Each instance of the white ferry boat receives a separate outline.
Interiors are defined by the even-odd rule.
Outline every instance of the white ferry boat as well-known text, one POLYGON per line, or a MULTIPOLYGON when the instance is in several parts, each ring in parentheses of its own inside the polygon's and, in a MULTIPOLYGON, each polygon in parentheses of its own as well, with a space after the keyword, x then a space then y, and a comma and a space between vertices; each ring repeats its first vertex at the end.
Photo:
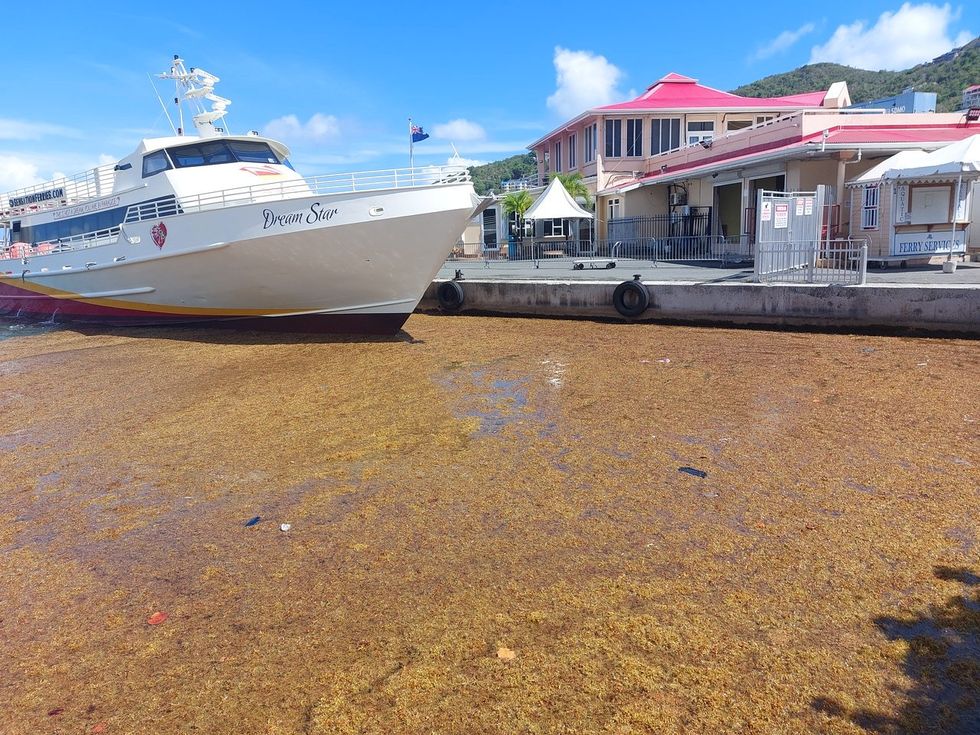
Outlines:
POLYGON ((213 93, 218 78, 175 57, 171 71, 159 76, 176 80, 178 101, 193 105, 197 135, 183 135, 183 114, 174 137, 144 139, 133 153, 118 161, 80 174, 0 195, 0 315, 59 322, 79 321, 118 325, 165 324, 235 320, 236 325, 282 328, 293 331, 392 334, 405 322, 475 212, 476 198, 466 170, 459 167, 432 167, 304 177, 293 171, 285 145, 257 134, 229 135, 219 125, 229 101, 213 93))

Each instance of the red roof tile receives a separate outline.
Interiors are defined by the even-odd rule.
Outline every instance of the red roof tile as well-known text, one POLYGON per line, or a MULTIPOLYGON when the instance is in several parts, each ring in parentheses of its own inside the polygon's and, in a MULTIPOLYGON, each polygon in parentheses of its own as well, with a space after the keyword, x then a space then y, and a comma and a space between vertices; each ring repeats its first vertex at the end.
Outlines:
POLYGON ((813 107, 820 107, 826 92, 813 92, 773 98, 763 98, 745 97, 722 91, 699 84, 696 79, 674 73, 670 73, 653 84, 642 94, 633 100, 604 106, 597 109, 605 111, 626 110, 671 110, 676 109, 688 111, 700 109, 731 108, 767 109, 813 107))

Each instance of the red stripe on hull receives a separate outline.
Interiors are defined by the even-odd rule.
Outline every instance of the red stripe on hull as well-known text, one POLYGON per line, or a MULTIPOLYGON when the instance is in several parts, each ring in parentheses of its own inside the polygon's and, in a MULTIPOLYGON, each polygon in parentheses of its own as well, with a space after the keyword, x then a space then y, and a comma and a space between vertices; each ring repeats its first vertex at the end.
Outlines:
POLYGON ((51 323, 72 323, 130 327, 135 326, 202 325, 240 329, 314 333, 395 335, 411 314, 405 313, 347 314, 340 313, 308 314, 289 316, 219 316, 163 313, 107 306, 85 301, 52 298, 16 287, 4 279, 0 284, 0 315, 29 321, 51 323))

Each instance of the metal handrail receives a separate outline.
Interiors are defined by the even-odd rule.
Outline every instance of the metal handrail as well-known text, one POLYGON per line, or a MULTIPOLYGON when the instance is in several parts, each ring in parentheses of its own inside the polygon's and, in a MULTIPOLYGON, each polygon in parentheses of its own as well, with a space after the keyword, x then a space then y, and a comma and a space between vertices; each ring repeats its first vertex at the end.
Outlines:
POLYGON ((470 176, 467 169, 456 166, 435 166, 422 168, 411 168, 313 176, 282 182, 271 182, 227 189, 180 197, 179 204, 183 212, 210 210, 247 204, 310 196, 446 185, 470 182, 470 176))
POLYGON ((115 164, 106 164, 78 174, 59 178, 0 194, 0 213, 10 209, 10 214, 25 214, 44 209, 58 208, 71 204, 75 204, 102 197, 111 192, 114 176, 115 164), (38 202, 28 206, 10 207, 11 199, 51 190, 56 188, 64 188, 64 197, 48 201, 38 202))
POLYGON ((5 248, 0 248, 0 260, 39 256, 96 247, 117 242, 120 234, 120 227, 113 227, 97 231, 61 238, 51 241, 46 241, 35 244, 19 243, 10 245, 5 248))
POLYGON ((862 285, 866 282, 868 251, 868 239, 843 239, 781 242, 767 241, 756 243, 755 278, 761 282, 832 283, 862 285))
MULTIPOLYGON (((185 211, 196 211, 285 198, 343 193, 464 183, 471 180, 468 169, 455 165, 447 165, 319 175, 282 182, 272 182, 203 193, 180 198, 185 211)), ((114 165, 108 164, 78 175, 47 182, 0 195, 0 215, 9 209, 12 215, 72 205, 111 194, 114 165), (11 198, 48 190, 59 186, 65 189, 63 199, 14 208, 7 207, 11 198)))

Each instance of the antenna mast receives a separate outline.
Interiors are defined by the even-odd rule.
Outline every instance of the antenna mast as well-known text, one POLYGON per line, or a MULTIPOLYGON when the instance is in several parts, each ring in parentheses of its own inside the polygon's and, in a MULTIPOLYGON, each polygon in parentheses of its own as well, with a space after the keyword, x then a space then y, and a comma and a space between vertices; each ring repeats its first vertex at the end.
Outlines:
POLYGON ((180 110, 180 126, 177 131, 178 135, 183 135, 183 110, 180 103, 185 101, 197 111, 191 117, 200 137, 207 138, 221 136, 225 131, 226 127, 218 127, 214 123, 219 120, 223 123, 227 106, 232 102, 214 93, 214 85, 219 82, 220 78, 201 69, 193 67, 188 71, 180 57, 176 55, 169 73, 162 73, 157 76, 175 80, 176 90, 175 103, 180 110), (205 100, 212 103, 209 110, 205 105, 205 100))
POLYGON ((148 78, 151 84, 165 114, 168 120, 175 135, 177 134, 177 128, 175 127, 164 102, 152 79, 152 76, 148 74, 148 78))

